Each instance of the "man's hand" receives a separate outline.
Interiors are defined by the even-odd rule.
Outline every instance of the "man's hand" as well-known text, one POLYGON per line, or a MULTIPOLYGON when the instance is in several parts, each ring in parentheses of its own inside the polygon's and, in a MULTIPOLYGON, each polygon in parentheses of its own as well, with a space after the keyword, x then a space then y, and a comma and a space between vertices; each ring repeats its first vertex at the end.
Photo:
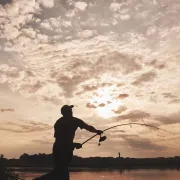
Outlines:
POLYGON ((82 148, 82 144, 80 143, 72 143, 74 144, 74 148, 78 149, 82 148))
POLYGON ((96 132, 99 136, 100 135, 104 132, 101 130, 96 130, 96 132))

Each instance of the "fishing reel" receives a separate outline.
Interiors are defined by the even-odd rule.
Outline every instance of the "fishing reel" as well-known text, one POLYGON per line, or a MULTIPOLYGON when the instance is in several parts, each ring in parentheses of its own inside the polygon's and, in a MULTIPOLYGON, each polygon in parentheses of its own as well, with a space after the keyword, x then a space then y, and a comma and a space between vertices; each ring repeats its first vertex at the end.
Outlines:
POLYGON ((102 145, 101 144, 101 142, 105 141, 107 138, 108 137, 104 136, 100 135, 98 146, 102 145))

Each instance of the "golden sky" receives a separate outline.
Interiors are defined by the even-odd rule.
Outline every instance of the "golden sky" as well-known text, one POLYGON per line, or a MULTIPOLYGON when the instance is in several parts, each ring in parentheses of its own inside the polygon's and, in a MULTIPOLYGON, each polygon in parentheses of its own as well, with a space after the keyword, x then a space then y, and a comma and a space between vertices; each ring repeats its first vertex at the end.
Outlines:
MULTIPOLYGON (((179 155, 180 149, 179 141, 180 129, 180 25, 179 17, 180 7, 180 0, 81 0, 10 0, 4 1, 0 0, 0 124, 0 151, 7 157, 18 157, 23 153, 51 153, 53 141, 53 125, 60 115, 60 109, 63 104, 75 104, 73 115, 100 129, 104 129, 113 125, 129 122, 135 122, 146 123, 160 127, 177 134, 174 135, 139 126, 126 126, 107 132, 108 140, 98 147, 96 138, 74 153, 81 156, 117 156, 120 151, 122 156, 141 157, 174 156, 179 155)), ((78 130, 75 141, 82 142, 92 134, 78 130)))

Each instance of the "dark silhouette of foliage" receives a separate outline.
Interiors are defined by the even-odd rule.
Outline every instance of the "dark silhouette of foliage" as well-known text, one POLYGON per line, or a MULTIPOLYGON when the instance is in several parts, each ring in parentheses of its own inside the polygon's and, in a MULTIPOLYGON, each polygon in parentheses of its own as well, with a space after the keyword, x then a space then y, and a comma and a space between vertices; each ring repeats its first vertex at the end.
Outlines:
MULTIPOLYGON (((107 168, 136 169, 140 168, 141 169, 143 168, 148 169, 146 168, 155 169, 155 168, 159 169, 174 168, 179 169, 180 167, 180 158, 179 156, 164 158, 166 157, 148 158, 133 158, 127 157, 125 158, 117 156, 118 157, 92 157, 84 158, 76 156, 73 156, 72 163, 71 161, 70 167, 89 168, 107 168)), ((21 155, 19 159, 11 159, 7 160, 7 165, 13 167, 17 166, 18 167, 52 167, 54 166, 53 159, 53 155, 51 154, 43 154, 39 154, 30 155, 26 154, 21 155)))
POLYGON ((15 173, 10 170, 7 169, 5 165, 6 159, 5 160, 4 155, 1 154, 0 157, 0 180, 20 180, 19 175, 15 173))

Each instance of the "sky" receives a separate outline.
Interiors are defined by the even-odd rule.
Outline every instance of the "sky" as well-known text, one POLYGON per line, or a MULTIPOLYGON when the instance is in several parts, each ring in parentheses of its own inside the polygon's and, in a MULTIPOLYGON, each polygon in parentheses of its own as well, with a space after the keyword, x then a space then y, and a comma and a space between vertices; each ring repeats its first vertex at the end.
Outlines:
MULTIPOLYGON (((17 158, 24 153, 32 154, 39 153, 51 153, 54 140, 53 135, 54 131, 53 126, 57 119, 61 117, 60 108, 65 104, 71 104, 75 106, 73 110, 74 116, 79 118, 99 129, 103 129, 122 123, 144 123, 156 126, 171 132, 157 131, 151 128, 136 125, 119 127, 105 133, 109 139, 98 147, 98 137, 84 145, 81 150, 75 150, 74 154, 82 157, 101 156, 118 156, 119 151, 123 157, 141 157, 178 156, 180 151, 180 70, 180 23, 179 18, 180 0, 83 0, 0 0, 0 133, 0 150, 7 158, 17 158)), ((93 134, 79 129, 74 140, 78 142, 83 142, 93 134)))

